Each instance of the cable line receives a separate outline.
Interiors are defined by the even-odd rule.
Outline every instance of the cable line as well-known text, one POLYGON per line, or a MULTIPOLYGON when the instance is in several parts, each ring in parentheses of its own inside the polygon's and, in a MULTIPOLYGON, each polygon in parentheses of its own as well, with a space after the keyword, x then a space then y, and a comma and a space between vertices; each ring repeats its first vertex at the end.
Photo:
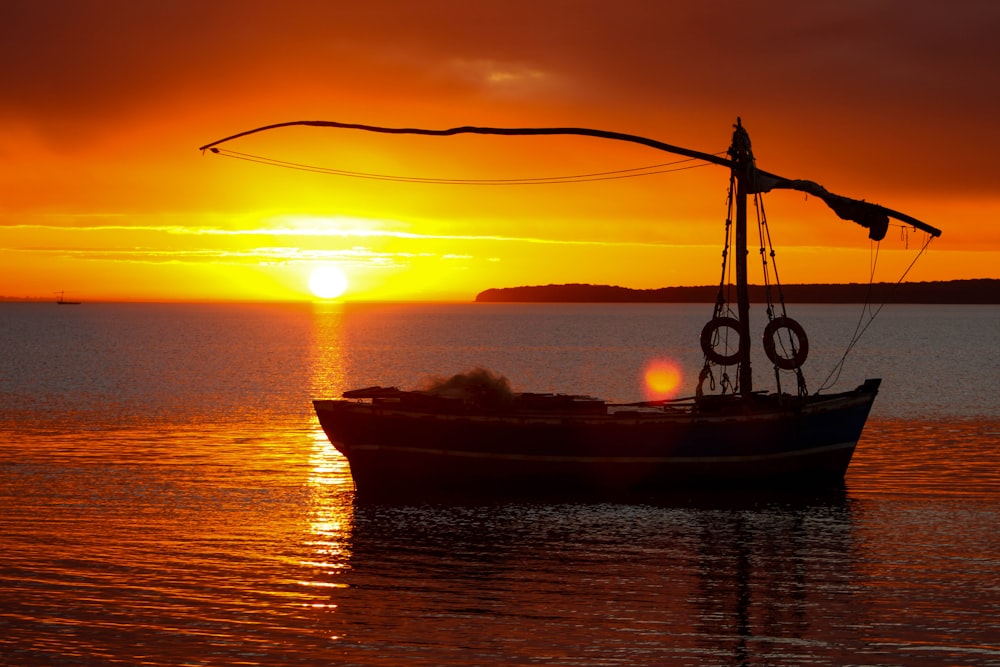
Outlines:
POLYGON ((675 172, 709 166, 709 163, 689 164, 684 163, 695 162, 699 158, 687 158, 671 162, 618 170, 565 176, 516 178, 508 179, 469 179, 417 177, 353 171, 280 160, 257 155, 213 147, 209 149, 216 154, 241 160, 289 169, 347 177, 410 183, 458 185, 522 185, 571 183, 621 179, 675 172))

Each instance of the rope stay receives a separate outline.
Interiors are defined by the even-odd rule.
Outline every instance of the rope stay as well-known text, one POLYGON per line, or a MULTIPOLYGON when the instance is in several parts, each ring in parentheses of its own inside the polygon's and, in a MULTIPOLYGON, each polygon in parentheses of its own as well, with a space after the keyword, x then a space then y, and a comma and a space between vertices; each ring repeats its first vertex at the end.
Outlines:
POLYGON ((767 324, 764 331, 763 339, 766 356, 771 360, 774 371, 777 390, 781 391, 781 370, 792 371, 795 376, 797 392, 800 397, 808 395, 808 389, 802 367, 808 354, 808 339, 800 324, 788 316, 785 297, 780 280, 777 261, 777 256, 772 239, 762 198, 759 194, 755 196, 760 242, 760 253, 763 270, 765 289, 767 324), (777 303, 773 296, 770 280, 770 273, 773 273, 774 287, 777 293, 777 303))
POLYGON ((562 176, 511 178, 507 179, 491 178, 471 179, 419 177, 352 171, 288 161, 215 147, 211 147, 210 151, 221 156, 272 166, 316 173, 362 179, 424 184, 447 185, 478 185, 495 186, 518 185, 542 185, 589 182, 640 177, 683 171, 709 166, 709 163, 691 164, 697 158, 687 158, 676 161, 611 171, 562 176))
POLYGON ((888 302, 888 299, 903 281, 933 240, 934 236, 928 235, 917 253, 895 283, 891 287, 889 292, 875 310, 871 310, 874 285, 875 270, 880 246, 880 242, 874 242, 873 259, 870 269, 869 282, 865 302, 862 307, 855 329, 843 354, 833 367, 816 393, 831 388, 838 381, 846 362, 847 357, 888 302))
POLYGON ((704 361, 696 389, 696 396, 704 396, 704 384, 708 380, 710 391, 715 392, 718 383, 722 394, 738 392, 738 381, 734 384, 728 373, 724 364, 718 363, 724 355, 716 356, 715 348, 720 346, 727 351, 731 349, 728 331, 734 328, 728 324, 721 324, 736 319, 736 314, 732 309, 732 264, 729 260, 733 242, 736 181, 735 175, 731 172, 726 203, 726 214, 719 286, 711 320, 703 331, 701 340, 704 356, 704 361), (723 367, 718 382, 712 369, 715 364, 723 367))

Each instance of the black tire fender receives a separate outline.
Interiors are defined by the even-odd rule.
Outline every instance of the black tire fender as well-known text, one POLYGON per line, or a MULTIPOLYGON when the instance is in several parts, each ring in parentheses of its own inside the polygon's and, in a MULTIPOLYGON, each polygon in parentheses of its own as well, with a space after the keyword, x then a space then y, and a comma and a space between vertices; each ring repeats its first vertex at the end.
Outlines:
POLYGON ((808 339, 804 329, 798 322, 788 317, 782 316, 771 320, 766 327, 763 336, 763 344, 766 356, 777 367, 786 370, 794 370, 800 368, 807 358, 809 349, 808 339), (776 342, 778 332, 782 329, 788 329, 797 339, 797 344, 793 346, 794 354, 790 357, 785 357, 778 354, 776 342))
POLYGON ((740 357, 740 344, 732 354, 724 355, 715 349, 714 340, 718 331, 724 328, 730 328, 736 333, 737 339, 741 344, 739 321, 731 317, 715 317, 703 327, 700 338, 700 342, 703 353, 708 360, 719 365, 732 365, 738 362, 740 357))

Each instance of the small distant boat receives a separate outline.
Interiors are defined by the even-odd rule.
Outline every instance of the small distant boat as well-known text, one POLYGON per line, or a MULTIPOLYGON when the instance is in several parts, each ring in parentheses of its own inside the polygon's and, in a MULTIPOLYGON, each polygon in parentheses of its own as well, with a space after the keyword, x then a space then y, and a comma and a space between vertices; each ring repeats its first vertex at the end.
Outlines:
POLYGON ((65 300, 65 291, 61 291, 56 293, 58 296, 56 303, 59 305, 79 305, 82 303, 79 301, 65 300))
MULTIPOLYGON (((387 128, 322 121, 284 123, 244 132, 201 147, 218 153, 217 144, 251 133, 289 125, 313 125, 397 134, 451 135, 463 133, 513 135, 573 134, 632 142, 726 167, 731 173, 721 285, 713 314, 699 336, 705 362, 693 397, 678 400, 615 404, 587 396, 511 392, 507 380, 480 369, 421 392, 378 386, 345 392, 342 398, 313 401, 318 420, 331 442, 347 458, 359 497, 397 496, 424 497, 434 494, 486 494, 508 496, 536 493, 561 496, 666 493, 693 488, 746 486, 815 488, 842 483, 882 380, 870 378, 853 390, 831 394, 808 393, 801 368, 809 351, 804 329, 786 314, 776 274, 769 287, 763 345, 777 384, 775 391, 758 391, 753 384, 747 272, 747 202, 752 196, 760 226, 766 227, 760 195, 777 188, 804 191, 824 201, 838 216, 867 228, 873 241, 884 238, 891 217, 935 237, 941 230, 892 209, 831 193, 816 182, 783 178, 757 168, 747 133, 738 118, 727 156, 708 154, 633 135, 581 128, 499 128, 461 127, 444 130, 387 128), (735 269, 735 285, 725 283, 729 265, 735 269), (781 379, 790 377, 791 391, 782 391, 781 379)), ((766 254, 762 238, 761 256, 767 271, 775 256, 766 254)))

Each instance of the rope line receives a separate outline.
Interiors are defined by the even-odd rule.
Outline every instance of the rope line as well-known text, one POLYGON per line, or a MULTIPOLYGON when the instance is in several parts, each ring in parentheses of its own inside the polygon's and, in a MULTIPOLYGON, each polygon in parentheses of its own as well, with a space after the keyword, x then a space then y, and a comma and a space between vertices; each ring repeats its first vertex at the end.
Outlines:
POLYGON ((685 163, 697 161, 697 158, 690 158, 659 164, 613 171, 564 176, 504 179, 476 179, 430 178, 393 175, 345 170, 287 161, 213 147, 212 152, 222 156, 271 166, 346 177, 409 183, 459 185, 525 185, 574 183, 621 179, 675 172, 710 166, 706 163, 677 166, 685 163))
POLYGON ((834 366, 820 388, 816 393, 832 387, 839 379, 848 355, 859 341, 887 303, 888 299, 903 281, 916 262, 927 249, 934 237, 928 234, 922 246, 900 277, 893 285, 883 301, 875 310, 871 312, 871 301, 874 284, 874 274, 878 259, 879 242, 874 243, 875 247, 866 300, 863 306, 853 335, 841 358, 834 366), (868 313, 868 320, 864 323, 866 312, 868 313))

